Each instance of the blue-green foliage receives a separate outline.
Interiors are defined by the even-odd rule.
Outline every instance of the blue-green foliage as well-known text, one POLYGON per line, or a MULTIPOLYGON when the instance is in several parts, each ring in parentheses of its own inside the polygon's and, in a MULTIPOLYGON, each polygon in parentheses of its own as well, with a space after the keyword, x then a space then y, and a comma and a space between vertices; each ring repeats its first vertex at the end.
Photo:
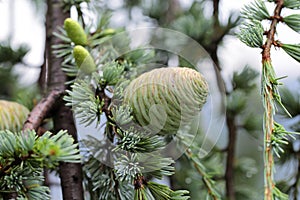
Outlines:
POLYGON ((42 173, 44 167, 53 169, 58 166, 59 162, 80 162, 81 158, 79 154, 78 145, 74 143, 74 139, 65 131, 61 131, 55 135, 47 131, 43 136, 39 136, 33 131, 27 131, 19 133, 13 133, 9 131, 0 131, 0 197, 7 193, 16 193, 20 198, 22 197, 28 199, 50 199, 49 188, 43 185, 44 178, 42 173))

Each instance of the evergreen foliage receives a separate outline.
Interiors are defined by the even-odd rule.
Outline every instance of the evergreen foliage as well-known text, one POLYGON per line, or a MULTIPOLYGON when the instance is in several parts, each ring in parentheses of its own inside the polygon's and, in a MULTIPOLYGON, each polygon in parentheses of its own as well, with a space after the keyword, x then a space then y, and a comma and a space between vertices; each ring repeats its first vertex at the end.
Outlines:
MULTIPOLYGON (((284 44, 277 40, 275 40, 276 27, 279 22, 283 22, 292 29, 299 32, 299 15, 295 14, 284 17, 281 16, 281 11, 286 8, 299 10, 299 1, 288 0, 286 1, 269 1, 275 4, 274 16, 269 16, 263 1, 257 1, 249 6, 245 6, 242 16, 247 20, 246 25, 242 27, 239 36, 240 40, 250 47, 258 47, 263 49, 262 58, 262 68, 261 89, 261 93, 263 101, 263 105, 265 110, 264 119, 264 152, 265 174, 265 190, 264 197, 266 200, 281 199, 288 199, 288 195, 285 194, 276 187, 273 175, 274 167, 273 153, 279 158, 285 153, 284 149, 289 145, 290 139, 289 137, 296 139, 293 135, 295 132, 288 131, 280 124, 273 119, 277 109, 276 105, 279 105, 286 114, 290 117, 292 117, 288 110, 284 105, 281 98, 279 87, 282 84, 278 81, 282 78, 277 78, 271 61, 270 50, 272 45, 282 48, 286 53, 299 62, 299 45, 288 44, 284 44), (265 31, 262 28, 261 22, 266 19, 272 20, 269 30, 265 31), (262 46, 264 36, 266 40, 262 46), (247 27, 250 31, 246 31, 245 27, 247 27), (261 27, 261 28, 253 28, 255 27, 261 27)), ((297 198, 295 194, 294 198, 297 198)))
POLYGON ((50 199, 49 188, 43 185, 44 180, 43 171, 44 167, 51 169, 53 169, 58 166, 59 162, 63 161, 66 162, 80 162, 81 157, 77 148, 77 144, 73 144, 74 140, 66 131, 61 131, 55 135, 47 131, 43 136, 38 136, 35 131, 16 132, 14 133, 8 130, 1 130, 0 133, 0 198, 3 198, 7 194, 12 193, 16 193, 19 199, 50 199))
POLYGON ((29 110, 24 106, 15 102, 0 100, 0 130, 5 130, 7 129, 11 131, 19 131, 22 129, 23 123, 24 123, 26 119, 28 114, 29 114, 29 110))
MULTIPOLYGON (((187 199, 187 191, 172 191, 167 186, 151 182, 151 177, 159 178, 172 175, 174 170, 171 165, 175 162, 170 158, 164 157, 159 151, 165 144, 167 138, 152 134, 148 131, 136 126, 132 114, 132 109, 127 105, 122 103, 122 98, 124 90, 123 82, 128 82, 121 77, 132 77, 133 70, 138 63, 146 63, 154 54, 150 51, 148 56, 147 51, 139 50, 132 53, 121 58, 115 57, 117 48, 112 43, 108 42, 112 35, 116 31, 106 31, 104 35, 101 27, 97 27, 98 32, 88 36, 89 40, 89 45, 85 48, 90 48, 105 53, 99 57, 94 57, 96 64, 96 71, 77 80, 71 84, 71 90, 66 91, 68 95, 64 98, 69 106, 72 106, 75 114, 86 127, 96 121, 98 127, 105 126, 105 129, 101 129, 99 137, 104 137, 100 140, 93 137, 93 141, 89 140, 82 140, 83 144, 88 150, 85 157, 84 165, 86 181, 86 187, 89 191, 89 195, 96 199, 139 199, 146 196, 149 199, 187 199), (99 162, 105 158, 106 165, 99 162), (134 184, 141 180, 143 181, 140 185, 134 184)), ((55 46, 57 55, 64 58, 64 63, 72 63, 71 54, 73 46, 65 36, 65 30, 61 29, 56 35, 70 45, 64 44, 59 46, 55 46)), ((76 72, 74 64, 65 66, 65 71, 72 72, 76 72)), ((73 77, 76 73, 69 73, 73 77)), ((92 53, 91 56, 96 55, 92 53)))
MULTIPOLYGON (((123 98, 126 87, 129 83, 127 79, 135 79, 144 69, 137 66, 141 64, 146 64, 156 59, 156 55, 159 51, 136 50, 124 55, 119 56, 118 50, 128 46, 130 42, 125 35, 118 37, 118 30, 109 29, 104 22, 105 16, 95 29, 97 30, 91 34, 88 25, 84 31, 88 33, 89 43, 86 47, 95 61, 97 70, 91 74, 83 77, 71 84, 72 90, 67 91, 68 95, 64 98, 85 126, 90 126, 95 120, 99 130, 98 134, 99 138, 91 137, 82 141, 83 145, 87 150, 84 164, 85 168, 86 186, 90 196, 96 199, 103 199, 107 198, 114 199, 188 199, 187 191, 174 191, 163 185, 151 181, 152 177, 159 178, 172 175, 174 171, 172 159, 163 157, 159 151, 171 138, 178 142, 185 148, 191 144, 192 131, 182 131, 174 136, 162 135, 154 135, 150 132, 136 125, 136 120, 133 114, 134 110, 122 103, 123 98), (152 152, 157 152, 154 157, 150 156, 152 152), (117 42, 110 42, 112 37, 117 42), (107 31, 111 34, 103 34, 107 31)), ((210 199, 222 199, 223 195, 213 178, 217 176, 222 176, 223 171, 202 163, 206 160, 200 160, 197 150, 199 146, 195 144, 185 155, 202 181, 203 189, 200 196, 210 199)), ((235 74, 233 82, 236 92, 241 94, 238 99, 234 98, 242 107, 236 115, 240 114, 245 109, 246 101, 242 101, 242 95, 254 88, 252 81, 258 74, 246 67, 242 74, 235 74)), ((66 36, 65 32, 62 28, 56 35, 66 43, 55 47, 59 57, 64 57, 64 63, 72 63, 71 53, 74 46, 66 36)), ((191 14, 198 20, 202 19, 203 23, 199 29, 193 28, 189 30, 204 30, 202 25, 208 25, 212 30, 213 24, 208 19, 199 17, 203 8, 201 4, 194 3, 191 14)), ((221 34, 227 34, 237 23, 239 19, 232 16, 228 19, 228 23, 224 26, 221 34)), ((203 41, 207 45, 214 40, 212 32, 206 31, 205 39, 199 34, 193 37, 199 41, 203 41)), ((63 66, 65 71, 74 72, 71 76, 79 75, 73 64, 63 66)), ((214 166, 222 163, 222 158, 218 160, 210 159, 214 166)), ((240 190, 240 194, 249 197, 254 194, 240 190)), ((175 20, 174 27, 179 23, 191 23, 183 18, 182 22, 175 20)), ((240 170, 242 174, 249 169, 240 170)), ((177 25, 178 28, 187 26, 177 25)))
MULTIPOLYGON (((71 107, 76 119, 82 126, 95 128, 95 132, 80 141, 79 145, 82 155, 79 155, 78 144, 74 144, 74 139, 62 130, 55 134, 48 132, 39 135, 34 131, 19 132, 28 110, 15 108, 14 112, 7 107, 0 109, 0 128, 9 130, 0 130, 0 199, 7 199, 7 194, 16 194, 18 199, 50 199, 49 190, 44 184, 43 168, 56 169, 60 162, 82 163, 84 176, 85 199, 136 200, 171 200, 206 199, 216 200, 229 198, 227 184, 231 181, 235 186, 234 199, 261 199, 261 193, 251 182, 251 177, 259 172, 257 163, 253 158, 234 155, 236 149, 230 150, 231 141, 235 145, 237 139, 232 139, 232 134, 246 133, 257 139, 261 139, 255 133, 260 130, 262 118, 248 108, 252 92, 256 89, 255 80, 259 74, 247 66, 233 74, 228 84, 230 89, 225 88, 226 102, 226 116, 228 132, 228 146, 223 149, 217 145, 205 158, 201 158, 202 142, 210 143, 201 132, 199 119, 195 118, 197 122, 178 128, 181 113, 178 109, 178 96, 185 98, 186 109, 189 116, 194 114, 193 92, 199 91, 197 104, 204 105, 207 90, 201 76, 196 78, 185 72, 195 70, 184 68, 174 68, 186 77, 172 81, 172 73, 156 69, 148 72, 154 62, 166 64, 172 55, 161 50, 142 48, 128 52, 123 50, 131 46, 130 36, 124 33, 124 29, 113 29, 109 25, 112 8, 108 8, 105 1, 75 0, 63 0, 61 5, 67 13, 73 8, 77 11, 78 20, 67 18, 63 27, 59 27, 53 35, 63 42, 52 46, 54 54, 63 61, 62 68, 68 77, 67 88, 63 99, 65 104, 71 107), (152 110, 148 109, 154 101, 165 105, 169 117, 173 116, 161 132, 154 131, 162 127, 145 127, 153 118, 160 125, 165 123, 161 120, 164 114, 157 109, 152 110), (176 89, 173 96, 164 89, 152 85, 156 80, 176 89), (94 15, 92 21, 90 16, 84 14, 83 2, 94 15), (166 177, 171 180, 171 187, 156 181, 166 177), (135 94, 130 93, 137 87, 142 83, 149 84, 135 94), (181 151, 184 155, 176 162, 171 155, 181 151), (235 172, 228 177, 228 167, 235 172), (176 144, 165 149, 170 142, 176 144), (198 85, 191 78, 203 83, 198 85), (158 72, 151 76, 152 71, 158 72)), ((233 12, 225 22, 220 23, 218 16, 218 7, 210 17, 205 14, 205 1, 194 1, 190 8, 172 12, 173 1, 152 1, 148 3, 139 1, 123 1, 131 18, 133 10, 139 6, 148 19, 156 20, 153 24, 171 27, 188 35, 203 45, 213 58, 217 65, 215 69, 217 75, 221 69, 218 63, 217 48, 225 35, 232 33, 232 29, 238 25, 240 19, 233 12), (163 13, 168 13, 167 17, 162 17, 163 13)), ((267 130, 272 130, 269 136, 264 139, 265 161, 273 161, 273 157, 265 151, 269 148, 282 165, 299 162, 299 151, 294 147, 299 136, 294 134, 300 129, 298 121, 288 129, 272 118, 278 112, 287 117, 297 117, 299 113, 299 98, 287 90, 280 90, 280 79, 276 75, 270 58, 263 54, 263 66, 261 88, 264 110, 264 132, 268 136, 267 130)), ((257 0, 244 7, 241 14, 245 20, 240 30, 239 39, 250 47, 265 49, 270 39, 270 30, 265 31, 261 21, 283 22, 294 31, 299 32, 299 14, 294 14, 284 17, 270 15, 264 0, 257 0)), ((287 193, 297 199, 298 192, 299 172, 295 172, 289 177, 276 184, 269 172, 273 170, 273 163, 265 165, 265 176, 267 185, 272 185, 272 193, 266 193, 265 199, 288 199, 287 193)), ((22 48, 16 50, 6 47, 0 50, 0 62, 12 65, 21 62, 28 49, 22 48), (1 55, 7 50, 11 59, 1 55)), ((282 49, 296 61, 300 61, 299 44, 284 44, 274 38, 270 44, 282 49)), ((268 0, 274 4, 283 3, 282 8, 298 10, 300 5, 298 0, 268 0)), ((179 64, 183 67, 196 68, 178 55, 179 64)), ((9 75, 12 68, 0 67, 0 71, 7 70, 9 75)), ((32 107, 33 102, 26 102, 26 97, 24 103, 32 107)), ((176 38, 172 38, 171 42, 176 43, 176 38)), ((220 78, 217 83, 224 81, 220 78)), ((88 133, 78 133, 84 135, 88 133)))

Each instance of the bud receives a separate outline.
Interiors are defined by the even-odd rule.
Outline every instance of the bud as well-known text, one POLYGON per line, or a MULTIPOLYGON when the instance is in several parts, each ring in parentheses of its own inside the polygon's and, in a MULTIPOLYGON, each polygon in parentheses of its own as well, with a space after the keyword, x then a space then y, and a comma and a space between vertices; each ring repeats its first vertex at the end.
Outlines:
POLYGON ((71 40, 71 41, 75 43, 75 45, 86 45, 87 43, 87 36, 84 30, 80 24, 76 21, 70 18, 66 18, 64 22, 64 28, 66 31, 68 36, 71 40))
POLYGON ((95 71, 96 70, 96 66, 94 60, 90 54, 83 46, 77 45, 76 45, 73 50, 73 55, 75 59, 76 65, 77 63, 78 68, 80 68, 83 73, 88 74, 89 74, 95 71))
POLYGON ((12 131, 19 131, 21 130, 26 119, 29 113, 29 110, 24 106, 18 103, 14 102, 7 101, 3 100, 0 100, 0 130, 7 130, 5 129, 12 131))
POLYGON ((124 102, 129 104, 132 107, 135 120, 139 123, 139 125, 154 133, 165 134, 175 134, 179 128, 189 124, 193 118, 197 116, 205 102, 208 94, 208 86, 206 81, 200 73, 190 68, 174 67, 170 68, 159 68, 143 74, 132 81, 124 91, 124 102))

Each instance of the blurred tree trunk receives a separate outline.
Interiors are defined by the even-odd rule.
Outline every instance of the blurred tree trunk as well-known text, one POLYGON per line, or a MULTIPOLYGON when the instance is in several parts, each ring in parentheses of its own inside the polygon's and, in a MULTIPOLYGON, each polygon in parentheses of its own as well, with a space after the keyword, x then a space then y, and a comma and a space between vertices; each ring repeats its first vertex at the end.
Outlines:
POLYGON ((180 2, 177 0, 169 0, 168 3, 168 7, 166 15, 165 23, 168 24, 169 24, 178 16, 181 11, 180 2))
MULTIPOLYGON (((54 90, 63 91, 66 89, 65 83, 67 79, 61 68, 61 64, 63 60, 57 58, 53 55, 51 46, 55 44, 61 43, 60 38, 54 37, 52 33, 56 31, 58 27, 63 25, 65 18, 69 17, 69 13, 63 11, 62 4, 63 6, 63 0, 47 0, 46 28, 46 37, 45 58, 45 62, 43 68, 41 72, 40 83, 42 82, 42 86, 46 91, 47 93, 54 90)), ((63 199, 68 200, 83 200, 82 174, 81 163, 61 163, 59 168, 59 172, 61 180, 62 189, 63 195, 63 199)), ((61 97, 56 104, 53 112, 54 132, 57 132, 62 129, 67 130, 69 134, 73 136, 77 143, 77 133, 73 117, 73 114, 70 108, 65 106, 65 105, 61 97)))

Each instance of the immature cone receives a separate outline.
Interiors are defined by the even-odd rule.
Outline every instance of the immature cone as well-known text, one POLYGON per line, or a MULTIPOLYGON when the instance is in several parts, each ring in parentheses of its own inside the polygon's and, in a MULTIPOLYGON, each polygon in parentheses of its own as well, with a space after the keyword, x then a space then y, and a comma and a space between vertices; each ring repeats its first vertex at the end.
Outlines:
POLYGON ((102 31, 101 32, 101 36, 107 36, 112 35, 116 33, 116 30, 111 28, 107 28, 109 29, 106 29, 102 31))
POLYGON ((131 82, 124 92, 124 102, 129 104, 132 107, 134 116, 139 125, 152 132, 152 133, 165 134, 174 134, 181 127, 190 123, 192 119, 198 115, 207 98, 208 92, 208 86, 203 76, 198 72, 189 68, 174 67, 172 68, 159 68, 143 74, 131 82))
POLYGON ((25 121, 29 113, 29 110, 24 106, 18 103, 4 100, 0 100, 0 130, 5 130, 7 129, 11 131, 20 131, 22 128, 23 124, 25 121))
POLYGON ((68 36, 71 40, 73 42, 77 45, 86 45, 87 43, 87 36, 84 30, 80 24, 76 21, 70 18, 66 18, 64 22, 64 28, 66 31, 68 36))
POLYGON ((89 74, 95 71, 96 70, 96 66, 94 60, 90 54, 84 47, 80 45, 76 45, 73 50, 73 55, 75 59, 76 65, 77 63, 78 68, 80 68, 83 73, 88 74, 89 74))

